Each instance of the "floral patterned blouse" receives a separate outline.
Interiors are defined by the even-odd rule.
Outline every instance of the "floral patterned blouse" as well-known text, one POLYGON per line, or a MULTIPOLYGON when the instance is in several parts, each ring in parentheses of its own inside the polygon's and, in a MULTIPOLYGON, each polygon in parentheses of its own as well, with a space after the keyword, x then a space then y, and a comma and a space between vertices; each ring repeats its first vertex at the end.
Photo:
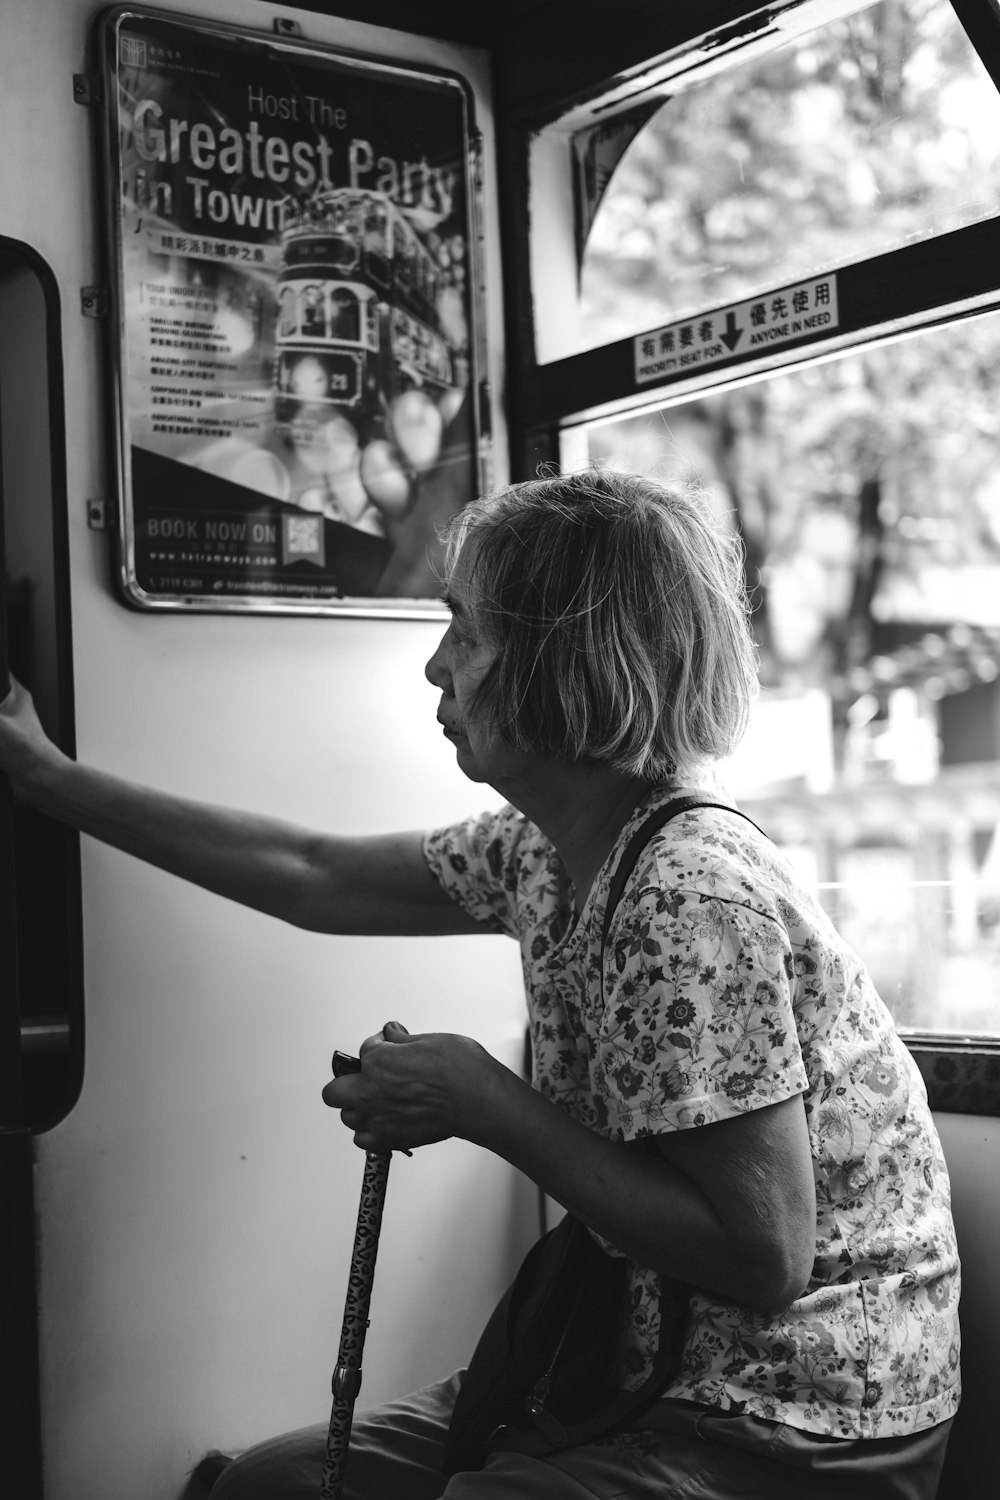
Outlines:
MULTIPOLYGON (((629 836, 672 789, 659 786, 633 812, 577 917, 571 884, 553 845, 512 806, 427 835, 424 855, 443 888, 475 919, 520 941, 533 1042, 535 1087, 590 1128, 617 1142, 700 1125, 804 1094, 816 1181, 817 1233, 814 1268, 805 1294, 778 1316, 760 1313, 692 1286, 681 1370, 663 1394, 781 1421, 804 1431, 847 1438, 901 1436, 951 1418, 959 1402, 958 1262, 946 1169, 921 1077, 859 961, 774 846, 744 819, 714 808, 683 812, 654 835, 640 856, 610 929, 601 976, 601 934, 610 881, 629 836)), ((658 1273, 634 1264, 619 1357, 618 1383, 634 1388, 647 1374, 658 1337, 658 1273)))

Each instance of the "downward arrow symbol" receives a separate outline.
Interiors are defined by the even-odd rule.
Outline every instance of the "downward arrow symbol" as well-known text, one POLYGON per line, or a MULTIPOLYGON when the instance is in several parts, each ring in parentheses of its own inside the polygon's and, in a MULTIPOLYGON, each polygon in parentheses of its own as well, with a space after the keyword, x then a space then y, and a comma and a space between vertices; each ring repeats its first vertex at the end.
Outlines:
POLYGON ((725 331, 720 335, 721 341, 726 344, 730 351, 734 351, 743 334, 743 329, 737 327, 734 312, 730 310, 727 314, 725 331))

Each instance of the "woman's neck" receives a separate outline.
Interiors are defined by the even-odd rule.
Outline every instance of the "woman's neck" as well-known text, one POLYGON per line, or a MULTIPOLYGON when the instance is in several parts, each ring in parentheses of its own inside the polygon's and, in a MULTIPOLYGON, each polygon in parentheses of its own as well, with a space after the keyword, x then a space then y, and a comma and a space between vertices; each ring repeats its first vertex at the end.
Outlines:
POLYGON ((554 845, 574 885, 578 910, 582 910, 596 877, 633 811, 652 788, 649 782, 600 766, 547 761, 537 763, 513 785, 496 788, 545 833, 554 845))

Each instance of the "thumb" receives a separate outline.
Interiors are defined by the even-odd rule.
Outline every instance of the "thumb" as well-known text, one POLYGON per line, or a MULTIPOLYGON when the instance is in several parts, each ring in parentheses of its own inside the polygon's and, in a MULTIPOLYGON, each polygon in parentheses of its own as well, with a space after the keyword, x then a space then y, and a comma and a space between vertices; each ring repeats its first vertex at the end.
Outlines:
POLYGON ((398 1042, 407 1039, 410 1035, 407 1028, 400 1023, 395 1021, 389 1021, 383 1026, 382 1031, 383 1039, 390 1042, 398 1042))

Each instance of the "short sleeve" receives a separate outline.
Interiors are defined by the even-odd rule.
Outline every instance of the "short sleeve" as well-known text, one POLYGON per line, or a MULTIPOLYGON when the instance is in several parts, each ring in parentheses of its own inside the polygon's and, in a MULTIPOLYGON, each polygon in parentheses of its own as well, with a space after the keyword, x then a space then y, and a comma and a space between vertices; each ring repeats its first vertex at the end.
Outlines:
POLYGON ((429 833, 425 836, 423 850, 429 869, 447 894, 474 919, 493 931, 516 937, 518 933, 517 915, 518 851, 524 824, 523 816, 510 806, 429 833))
POLYGON ((806 1091, 807 1077, 795 1023, 789 938, 774 916, 734 902, 680 889, 645 887, 617 923, 609 948, 596 1074, 612 1129, 622 1140, 689 1128, 748 1112, 806 1091))

